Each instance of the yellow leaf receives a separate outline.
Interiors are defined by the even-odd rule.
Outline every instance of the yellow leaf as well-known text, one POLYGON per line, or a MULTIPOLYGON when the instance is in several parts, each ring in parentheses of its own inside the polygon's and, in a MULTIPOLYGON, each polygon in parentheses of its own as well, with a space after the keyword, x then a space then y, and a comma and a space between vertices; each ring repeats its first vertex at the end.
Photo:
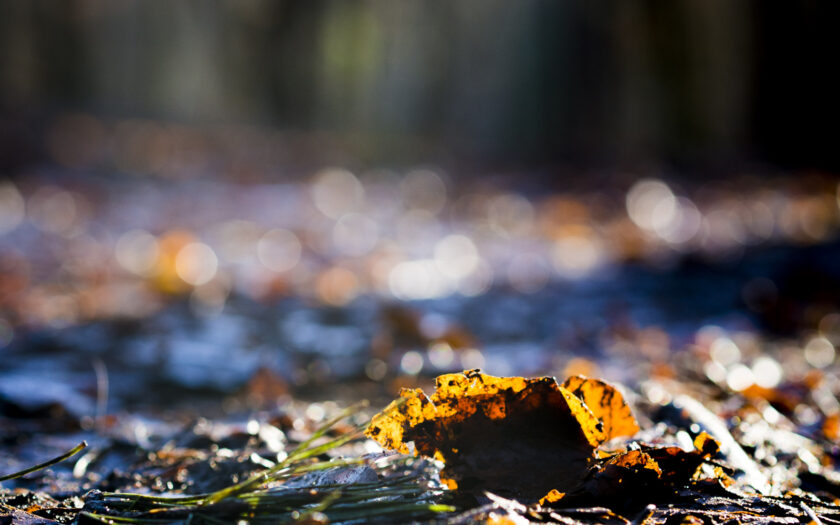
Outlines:
POLYGON ((565 492, 560 492, 553 488, 551 491, 539 500, 539 504, 544 506, 561 500, 565 496, 565 492))
POLYGON ((639 426, 630 408, 617 388, 599 379, 592 379, 581 376, 571 376, 561 385, 583 401, 589 409, 603 424, 603 442, 619 437, 629 437, 639 431, 639 426))
POLYGON ((630 423, 618 417, 632 417, 618 391, 603 383, 594 383, 579 396, 559 385, 554 378, 495 377, 473 370, 437 377, 435 393, 428 396, 420 389, 403 389, 400 398, 374 417, 365 433, 385 447, 406 453, 410 451, 409 443, 413 442, 415 453, 444 460, 446 466, 442 474, 445 483, 467 490, 488 490, 502 494, 538 497, 550 489, 567 489, 579 483, 593 457, 593 450, 607 439, 602 422, 586 403, 585 395, 600 409, 606 405, 594 403, 592 395, 599 390, 626 407, 626 415, 616 411, 601 411, 613 422, 620 422, 627 429, 630 423))

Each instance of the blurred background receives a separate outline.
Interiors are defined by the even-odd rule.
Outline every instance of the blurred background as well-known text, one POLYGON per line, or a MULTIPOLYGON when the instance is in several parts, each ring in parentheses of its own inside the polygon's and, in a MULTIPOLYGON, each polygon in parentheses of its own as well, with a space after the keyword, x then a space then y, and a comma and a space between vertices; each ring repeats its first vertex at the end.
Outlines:
MULTIPOLYGON (((831 73, 835 55, 832 25, 840 9, 834 2, 690 1, 668 2, 433 1, 429 2, 244 1, 186 2, 173 6, 161 3, 83 0, 49 3, 8 0, 0 4, 0 47, 1 167, 10 170, 55 154, 60 145, 43 141, 54 118, 64 112, 83 112, 106 120, 138 118, 189 126, 249 126, 278 135, 287 152, 272 151, 279 163, 293 159, 394 166, 415 163, 478 164, 483 168, 563 165, 639 169, 655 164, 680 167, 684 173, 707 166, 735 168, 745 165, 836 170, 837 79, 831 73)), ((91 148, 98 128, 82 126, 73 139, 91 148)), ((245 130, 234 130, 225 145, 238 151, 235 141, 250 142, 245 130)), ((112 154, 96 167, 120 171, 120 160, 112 154)))
POLYGON ((146 2, 125 0, 38 2, 4 0, 0 4, 0 348, 0 401, 20 412, 56 402, 77 415, 103 413, 102 378, 111 375, 110 410, 152 402, 171 403, 173 390, 211 400, 244 390, 249 402, 283 394, 372 396, 449 371, 480 367, 494 374, 588 373, 635 384, 655 371, 667 370, 675 352, 689 352, 696 374, 728 389, 768 388, 834 365, 840 327, 838 96, 834 27, 840 3, 705 0, 658 2, 528 1, 280 1, 146 2))

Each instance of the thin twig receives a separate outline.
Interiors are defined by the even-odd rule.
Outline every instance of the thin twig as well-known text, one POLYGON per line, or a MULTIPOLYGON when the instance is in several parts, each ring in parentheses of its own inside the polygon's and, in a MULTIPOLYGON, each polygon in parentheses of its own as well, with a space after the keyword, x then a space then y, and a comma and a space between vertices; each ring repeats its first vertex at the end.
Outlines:
POLYGON ((804 501, 800 501, 800 506, 805 512, 811 520, 815 525, 824 525, 820 519, 817 515, 804 501))

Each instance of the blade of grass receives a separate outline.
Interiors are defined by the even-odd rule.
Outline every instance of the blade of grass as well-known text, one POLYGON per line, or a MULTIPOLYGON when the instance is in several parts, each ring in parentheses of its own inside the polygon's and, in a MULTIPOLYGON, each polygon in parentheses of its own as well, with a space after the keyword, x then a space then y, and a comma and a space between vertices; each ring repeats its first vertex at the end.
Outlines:
POLYGON ((303 451, 309 447, 313 442, 322 436, 337 423, 346 418, 357 413, 362 409, 368 406, 368 402, 366 400, 350 406, 346 408, 334 417, 326 422, 320 427, 306 440, 300 443, 288 456, 287 461, 292 461, 298 453, 303 451))
POLYGON ((115 522, 122 523, 146 523, 146 520, 121 516, 105 515, 88 512, 81 512, 78 516, 91 519, 101 523, 112 524, 115 522))
POLYGON ((197 503, 205 498, 208 495, 169 496, 144 494, 103 492, 102 497, 116 503, 136 503, 155 504, 164 506, 169 505, 188 505, 192 503, 197 503))
POLYGON ((360 458, 352 458, 350 459, 345 459, 308 464, 292 468, 291 466, 289 472, 283 472, 272 476, 272 480, 283 480, 303 474, 334 468, 352 466, 363 464, 366 462, 360 458))
POLYGON ((199 506, 211 505, 217 503, 222 500, 242 493, 254 488, 260 484, 269 480, 278 473, 283 472, 283 477, 288 477, 288 474, 300 472, 306 472, 305 467, 307 466, 302 466, 297 469, 291 470, 287 473, 282 471, 289 469, 289 464, 294 461, 298 461, 319 454, 348 442, 359 437, 359 434, 355 433, 337 438, 321 445, 308 450, 303 451, 294 458, 291 456, 282 462, 241 482, 211 494, 200 503, 199 506))
POLYGON ((321 445, 313 447, 303 451, 294 458, 295 461, 306 459, 316 456, 345 444, 362 436, 361 432, 358 429, 344 436, 340 436, 321 445))
MULTIPOLYGON (((106 516, 99 512, 79 514, 92 519, 110 520, 114 523, 183 523, 187 522, 225 523, 243 519, 253 523, 290 523, 323 511, 331 520, 358 522, 373 520, 382 522, 430 519, 441 513, 453 512, 456 508, 434 501, 443 493, 419 482, 423 476, 418 472, 410 472, 406 475, 374 482, 347 485, 339 483, 299 487, 287 487, 283 484, 266 489, 265 482, 282 482, 293 477, 312 472, 370 463, 362 458, 314 460, 319 456, 360 437, 366 424, 355 425, 354 431, 321 442, 336 423, 357 412, 363 405, 356 405, 345 410, 319 427, 309 438, 290 451, 286 459, 244 481, 210 494, 183 496, 155 496, 142 494, 104 493, 101 503, 117 513, 129 513, 122 516, 106 516)), ((385 465, 372 464, 377 471, 391 470, 412 459, 396 457, 385 465)))
POLYGON ((339 510, 335 508, 326 510, 325 514, 333 521, 349 521, 357 519, 373 520, 374 518, 383 519, 387 516, 397 514, 401 514, 399 521, 408 521, 409 516, 417 515, 434 514, 449 512, 453 512, 457 509, 453 506, 434 503, 390 503, 376 502, 376 504, 366 505, 358 505, 348 509, 339 510))
MULTIPOLYGON (((195 505, 207 500, 213 493, 184 496, 170 496, 128 493, 116 493, 106 492, 101 496, 112 505, 122 507, 129 505, 133 509, 149 506, 172 507, 195 505)), ((285 479, 307 473, 334 468, 363 464, 364 460, 360 458, 351 458, 333 461, 307 464, 295 467, 288 467, 286 472, 280 471, 274 472, 271 478, 278 480, 285 479)), ((247 498, 260 494, 255 492, 243 496, 247 498)), ((262 471, 257 477, 264 477, 266 473, 262 471)), ((342 436, 333 441, 340 441, 346 437, 342 436)))
POLYGON ((62 455, 31 467, 5 476, 0 476, 0 482, 18 478, 27 474, 38 471, 63 461, 73 456, 88 446, 85 440, 83 441, 76 446, 62 455))
POLYGON ((241 482, 211 494, 201 502, 199 506, 211 505, 224 499, 246 491, 270 479, 272 475, 284 470, 297 461, 317 455, 355 439, 360 435, 358 428, 352 433, 329 441, 319 446, 311 447, 312 443, 323 435, 338 422, 356 413, 367 405, 366 401, 351 406, 343 410, 337 415, 325 423, 313 433, 311 437, 300 444, 280 463, 241 482))
POLYGON ((326 494, 326 497, 315 506, 300 513, 296 518, 297 521, 304 522, 317 513, 320 513, 327 509, 330 505, 340 498, 342 494, 340 490, 326 494))

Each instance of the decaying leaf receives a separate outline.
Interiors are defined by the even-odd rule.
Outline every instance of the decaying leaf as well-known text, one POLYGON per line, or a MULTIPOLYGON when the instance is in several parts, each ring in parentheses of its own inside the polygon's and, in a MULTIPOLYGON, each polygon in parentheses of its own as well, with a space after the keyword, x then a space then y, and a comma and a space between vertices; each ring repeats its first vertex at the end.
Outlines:
POLYGON ((640 450, 633 450, 616 455, 611 458, 606 462, 605 466, 614 466, 623 468, 642 469, 650 470, 658 476, 662 474, 659 464, 648 454, 640 450))
POLYGON ((632 436, 639 431, 639 426, 629 407, 618 390, 611 385, 598 379, 591 379, 579 375, 570 377, 563 383, 562 387, 570 391, 577 397, 582 400, 603 425, 604 440, 610 440, 615 438, 632 436))
POLYGON ((408 453, 412 441, 416 453, 443 460, 446 465, 442 475, 450 487, 469 491, 484 490, 535 500, 552 489, 563 491, 576 487, 584 477, 592 460, 595 448, 608 439, 634 432, 638 427, 620 392, 606 383, 574 378, 573 385, 588 401, 560 385, 551 377, 531 379, 493 377, 474 370, 437 377, 435 392, 429 397, 420 389, 403 389, 400 398, 374 417, 366 433, 385 447, 408 453), (597 413, 590 409, 588 402, 597 404, 597 413), (597 414, 609 421, 607 426, 597 414))
POLYGON ((766 495, 770 493, 770 484, 766 476, 761 471, 756 463, 744 450, 729 431, 724 421, 698 401, 690 396, 683 394, 676 397, 672 402, 674 407, 680 410, 683 417, 692 422, 696 422, 699 426, 707 430, 714 440, 721 453, 726 457, 728 464, 744 474, 744 481, 761 493, 766 495))
MULTIPOLYGON (((675 446, 657 446, 635 443, 633 449, 612 455, 589 470, 583 483, 571 492, 566 494, 550 491, 540 500, 540 504, 546 506, 593 505, 599 502, 609 501, 612 508, 636 512, 650 503, 659 500, 662 496, 687 487, 694 481, 700 466, 719 452, 719 444, 708 434, 702 433, 695 439, 694 449, 687 451, 675 446)), ((723 485, 728 477, 716 471, 723 485)))
POLYGON ((565 497, 565 493, 560 491, 553 489, 543 497, 539 500, 539 504, 545 506, 550 505, 559 501, 565 497))

